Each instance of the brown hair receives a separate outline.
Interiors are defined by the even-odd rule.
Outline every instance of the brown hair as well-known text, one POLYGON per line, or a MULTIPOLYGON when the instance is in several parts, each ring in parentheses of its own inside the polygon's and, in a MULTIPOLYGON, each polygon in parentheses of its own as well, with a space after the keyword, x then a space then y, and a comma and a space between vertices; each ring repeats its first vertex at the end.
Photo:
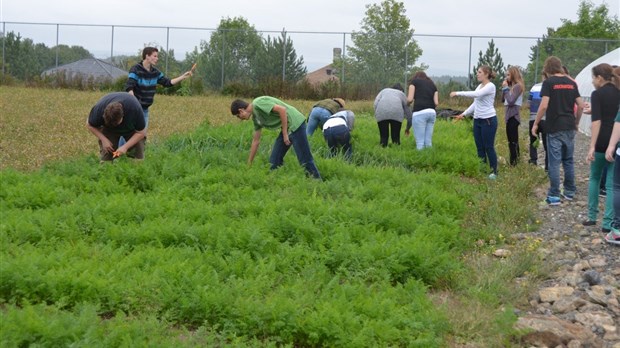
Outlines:
POLYGON ((612 78, 616 81, 614 83, 619 90, 620 88, 620 66, 615 66, 613 70, 614 77, 612 78))
POLYGON ((614 70, 611 65, 606 63, 602 63, 592 68, 592 74, 594 77, 601 76, 605 82, 612 82, 616 87, 620 89, 620 81, 618 75, 614 74, 614 70))
POLYGON ((561 61, 558 57, 554 56, 550 56, 545 60, 543 70, 544 71, 549 75, 558 74, 564 74, 562 62, 561 61))
POLYGON ((494 73, 491 67, 487 65, 483 65, 478 68, 480 69, 487 75, 489 80, 493 80, 496 76, 496 75, 495 71, 494 73))
POLYGON ((142 52, 142 58, 143 60, 147 58, 146 57, 151 55, 155 52, 158 52, 158 49, 155 47, 145 47, 142 52))
POLYGON ((118 102, 114 102, 107 105, 104 110, 103 117, 105 126, 109 127, 113 127, 117 126, 124 117, 124 113, 122 104, 118 102))
POLYGON ((509 72, 511 76, 511 80, 509 82, 510 87, 511 85, 511 89, 516 84, 520 85, 522 94, 525 90, 525 86, 520 70, 517 66, 511 66, 508 68, 508 72, 509 72))
POLYGON ((413 85, 413 80, 418 79, 427 80, 429 81, 435 86, 434 82, 428 76, 424 71, 417 71, 411 79, 409 83, 411 85, 413 85))

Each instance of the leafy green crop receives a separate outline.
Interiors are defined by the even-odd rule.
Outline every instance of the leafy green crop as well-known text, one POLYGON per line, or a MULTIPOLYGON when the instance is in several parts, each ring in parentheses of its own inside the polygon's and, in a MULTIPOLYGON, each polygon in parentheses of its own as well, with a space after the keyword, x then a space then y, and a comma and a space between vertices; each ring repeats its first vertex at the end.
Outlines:
MULTIPOLYGON (((487 230, 469 230, 464 223, 493 190, 480 172, 469 127, 437 122, 433 148, 417 152, 411 138, 405 138, 401 146, 380 147, 374 119, 360 114, 354 136, 354 155, 351 164, 340 158, 325 158, 327 149, 319 134, 309 139, 324 181, 306 179, 291 150, 282 169, 269 172, 267 161, 276 132, 265 132, 254 166, 246 166, 252 130, 248 123, 213 128, 205 124, 190 135, 173 137, 160 144, 147 146, 147 160, 136 163, 124 157, 112 165, 99 165, 94 156, 56 163, 29 174, 8 169, 0 172, 0 247, 0 311, 2 346, 41 345, 121 346, 126 345, 185 346, 229 344, 243 346, 441 346, 449 327, 445 314, 428 299, 426 289, 456 286, 459 274, 465 272, 459 256, 476 245, 471 241, 494 233, 487 230)), ((501 206, 497 215, 514 207, 501 206)), ((511 221, 523 218, 520 210, 511 221)))

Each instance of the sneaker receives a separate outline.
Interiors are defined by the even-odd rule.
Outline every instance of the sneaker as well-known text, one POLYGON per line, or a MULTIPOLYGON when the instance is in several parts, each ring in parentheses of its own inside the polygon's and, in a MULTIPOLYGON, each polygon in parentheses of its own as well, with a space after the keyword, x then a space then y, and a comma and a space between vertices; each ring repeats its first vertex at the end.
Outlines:
POLYGON ((492 180, 496 180, 497 179, 497 175, 493 173, 489 175, 488 178, 488 179, 492 180))
POLYGON ((608 233, 605 237, 605 241, 611 244, 620 245, 620 231, 614 229, 608 233))
POLYGON ((561 195, 563 198, 569 201, 572 201, 574 198, 574 194, 570 194, 562 192, 561 195))
POLYGON ((599 194, 600 197, 606 197, 606 190, 604 189, 600 189, 599 194))
POLYGON ((590 220, 585 220, 587 221, 583 221, 582 224, 584 226, 592 226, 596 225, 596 221, 590 220))
POLYGON ((556 206, 561 204, 561 201, 559 197, 549 196, 548 196, 545 201, 549 206, 556 206))

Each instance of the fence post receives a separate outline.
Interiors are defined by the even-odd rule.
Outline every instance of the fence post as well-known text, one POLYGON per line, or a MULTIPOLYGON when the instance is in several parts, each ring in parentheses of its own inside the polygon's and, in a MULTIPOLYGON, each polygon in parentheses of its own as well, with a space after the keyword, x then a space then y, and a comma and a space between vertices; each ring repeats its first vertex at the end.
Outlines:
POLYGON ((3 22, 2 39, 2 77, 4 81, 5 75, 5 51, 6 33, 6 27, 5 29, 6 24, 7 23, 3 22))
POLYGON ((283 52, 282 59, 283 57, 282 68, 282 79, 283 83, 285 81, 286 69, 286 32, 284 27, 282 32, 283 40, 283 44, 282 49, 283 47, 283 52))
POLYGON ((114 61, 113 56, 114 38, 114 25, 112 25, 111 28, 111 44, 110 59, 113 64, 114 61))
POLYGON ((538 80, 537 80, 539 75, 538 72, 539 59, 540 41, 541 40, 537 39, 536 51, 535 62, 535 69, 534 80, 534 84, 536 84, 538 80))
POLYGON ((345 86, 344 85, 345 79, 345 53, 346 55, 345 49, 346 33, 343 33, 343 41, 341 61, 341 87, 345 86))
POLYGON ((168 73, 168 67, 170 51, 169 50, 169 32, 170 28, 168 27, 166 27, 167 36, 166 39, 166 57, 165 72, 166 76, 168 73))
POLYGON ((470 36, 469 39, 469 54, 467 71, 468 81, 468 86, 471 86, 471 80, 472 76, 470 76, 469 70, 471 67, 471 63, 472 45, 472 36, 470 36))
POLYGON ((406 41, 405 46, 405 57, 404 76, 404 82, 403 86, 405 86, 405 92, 407 92, 406 87, 407 89, 407 80, 408 68, 407 70, 408 64, 408 46, 406 41))
POLYGON ((55 65, 56 69, 58 67, 59 59, 59 24, 56 24, 56 52, 55 61, 55 65))
POLYGON ((222 41, 221 56, 222 56, 221 61, 221 90, 223 90, 224 84, 224 66, 225 52, 225 48, 226 30, 223 30, 222 33, 223 33, 222 37, 222 41))

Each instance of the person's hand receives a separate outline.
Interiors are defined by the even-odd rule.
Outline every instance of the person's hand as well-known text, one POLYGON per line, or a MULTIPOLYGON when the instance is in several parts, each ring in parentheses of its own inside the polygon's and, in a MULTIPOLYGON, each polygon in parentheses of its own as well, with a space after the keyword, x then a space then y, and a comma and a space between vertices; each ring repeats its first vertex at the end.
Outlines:
POLYGON ((111 153, 115 150, 114 149, 112 142, 108 139, 106 137, 103 141, 102 139, 102 146, 105 151, 111 153))
POLYGON ((291 142, 288 136, 289 135, 284 135, 283 133, 283 140, 285 144, 285 145, 290 146, 291 144, 291 142))
POLYGON ((502 87, 508 87, 508 84, 507 79, 504 79, 502 83, 502 87))
POLYGON ((126 145, 124 145, 120 147, 114 152, 115 156, 115 157, 119 157, 127 153, 128 149, 127 149, 126 145))
POLYGON ((535 123, 534 123, 531 130, 531 134, 535 137, 538 137, 538 125, 535 123))
POLYGON ((587 114, 591 114, 591 104, 589 102, 585 102, 584 105, 583 113, 587 114))
POLYGON ((458 94, 455 94, 458 92, 452 91, 454 92, 450 92, 450 97, 454 97, 458 94))
POLYGON ((609 146, 607 149, 606 154, 605 152, 605 157, 608 162, 614 162, 614 158, 615 146, 609 146))
POLYGON ((586 156, 586 159, 587 163, 592 163, 590 162, 594 161, 594 152, 595 152, 594 148, 590 148, 586 156))
POLYGON ((410 130, 405 130, 405 134, 407 137, 410 136, 410 132, 411 134, 410 130))
POLYGON ((453 122, 457 122, 463 119, 464 119, 464 115, 462 114, 460 114, 458 115, 453 118, 453 122))

